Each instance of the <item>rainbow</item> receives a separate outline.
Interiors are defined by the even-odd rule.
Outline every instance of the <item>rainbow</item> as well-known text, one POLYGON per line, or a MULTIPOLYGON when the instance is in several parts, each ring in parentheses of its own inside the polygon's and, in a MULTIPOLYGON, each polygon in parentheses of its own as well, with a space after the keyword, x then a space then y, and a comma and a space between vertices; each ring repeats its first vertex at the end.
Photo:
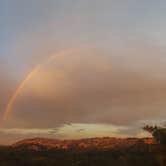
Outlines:
MULTIPOLYGON (((32 79, 33 76, 38 73, 38 72, 42 67, 45 64, 50 62, 56 58, 57 54, 50 56, 45 62, 45 63, 38 64, 26 77, 19 85, 16 89, 15 91, 9 100, 6 107, 2 117, 2 120, 5 121, 8 117, 8 116, 12 110, 13 105, 18 96, 24 88, 27 82, 32 79)), ((61 55, 67 52, 65 51, 62 52, 57 55, 61 55)))
POLYGON ((5 120, 7 119, 8 115, 11 111, 13 104, 17 97, 20 93, 24 87, 27 82, 38 72, 41 66, 42 65, 36 65, 38 66, 34 68, 27 76, 21 83, 17 88, 14 93, 9 100, 9 101, 4 112, 2 119, 5 120))

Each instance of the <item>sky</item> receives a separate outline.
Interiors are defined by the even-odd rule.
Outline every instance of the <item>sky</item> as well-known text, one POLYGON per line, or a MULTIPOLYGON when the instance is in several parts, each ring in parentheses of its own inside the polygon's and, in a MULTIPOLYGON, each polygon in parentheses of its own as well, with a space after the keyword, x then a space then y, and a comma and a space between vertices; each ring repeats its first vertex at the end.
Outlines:
POLYGON ((166 14, 166 2, 162 0, 90 0, 0 0, 0 114, 1 118, 0 127, 0 144, 9 144, 23 138, 36 137, 47 137, 63 139, 76 139, 85 137, 98 137, 107 136, 128 137, 133 136, 137 137, 148 136, 141 129, 142 125, 149 123, 154 124, 158 124, 165 123, 166 113, 166 77, 165 73, 166 69, 166 24, 165 20, 166 14), (9 110, 5 120, 3 119, 5 111, 9 110))

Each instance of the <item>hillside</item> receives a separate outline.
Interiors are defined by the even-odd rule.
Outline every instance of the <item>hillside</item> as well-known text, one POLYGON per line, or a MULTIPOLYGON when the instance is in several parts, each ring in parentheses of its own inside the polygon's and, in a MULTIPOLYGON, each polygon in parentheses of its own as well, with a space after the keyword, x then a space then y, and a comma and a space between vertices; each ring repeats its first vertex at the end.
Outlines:
POLYGON ((116 138, 111 138, 108 137, 104 138, 96 138, 76 140, 60 140, 39 138, 27 139, 17 142, 13 145, 0 147, 0 166, 134 166, 166 166, 166 155, 165 148, 157 143, 153 138, 145 138, 141 139, 135 138, 128 138, 124 139, 116 138))
POLYGON ((142 139, 134 138, 125 138, 127 139, 117 138, 104 137, 102 138, 94 138, 75 140, 61 140, 53 139, 39 138, 27 139, 17 142, 12 145, 13 148, 24 148, 32 150, 37 150, 35 151, 42 150, 58 149, 71 150, 81 150, 79 151, 86 150, 90 150, 94 149, 99 150, 110 150, 122 148, 127 148, 141 144, 156 144, 156 141, 152 138, 146 138, 142 139))

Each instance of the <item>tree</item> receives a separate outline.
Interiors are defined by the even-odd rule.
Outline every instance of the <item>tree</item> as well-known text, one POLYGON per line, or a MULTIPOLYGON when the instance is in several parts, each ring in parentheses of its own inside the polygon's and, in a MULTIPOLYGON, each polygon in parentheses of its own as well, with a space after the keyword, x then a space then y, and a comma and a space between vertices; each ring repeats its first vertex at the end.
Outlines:
POLYGON ((147 131, 152 134, 152 135, 156 140, 157 141, 162 144, 166 146, 166 127, 153 126, 147 125, 142 128, 146 131, 147 131))

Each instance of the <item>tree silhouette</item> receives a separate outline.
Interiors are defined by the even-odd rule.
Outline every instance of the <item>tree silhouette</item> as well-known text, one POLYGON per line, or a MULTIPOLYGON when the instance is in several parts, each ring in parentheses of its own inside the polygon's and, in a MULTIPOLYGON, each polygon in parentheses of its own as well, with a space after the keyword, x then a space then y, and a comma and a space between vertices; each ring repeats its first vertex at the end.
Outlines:
POLYGON ((152 126, 150 125, 146 125, 142 128, 146 131, 147 131, 152 134, 152 135, 156 140, 158 142, 166 146, 166 127, 152 126))

